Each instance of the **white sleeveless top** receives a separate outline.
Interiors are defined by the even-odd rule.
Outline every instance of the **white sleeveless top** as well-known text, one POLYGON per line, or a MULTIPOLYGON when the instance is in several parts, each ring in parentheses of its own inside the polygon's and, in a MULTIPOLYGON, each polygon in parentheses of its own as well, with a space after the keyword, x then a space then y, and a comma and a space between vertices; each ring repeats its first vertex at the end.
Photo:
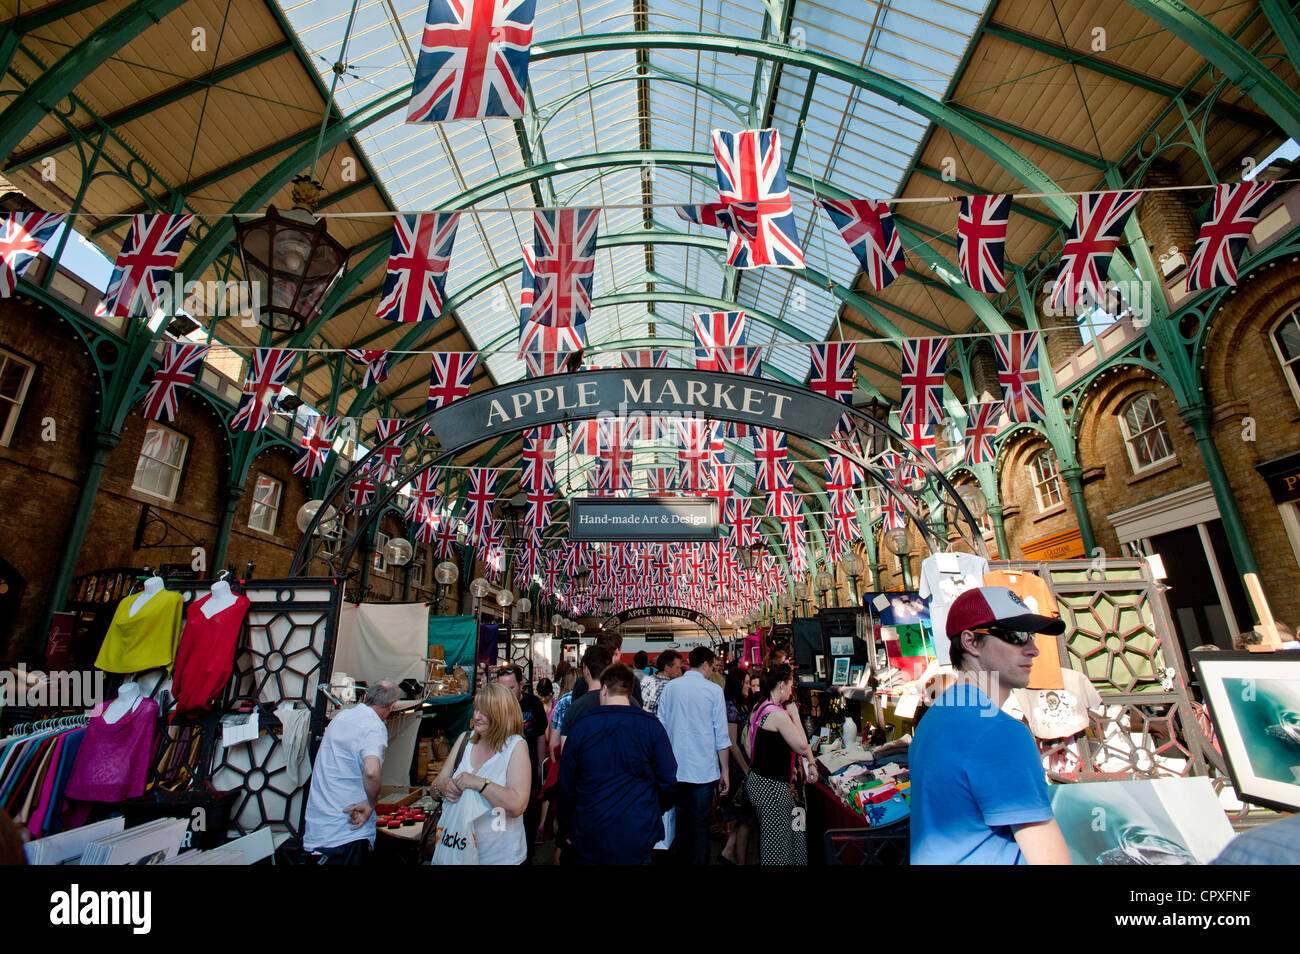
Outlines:
MULTIPOLYGON (((476 820, 474 826, 480 865, 519 865, 526 858, 526 844, 523 815, 511 818, 503 809, 495 808, 476 820)), ((476 771, 472 765, 473 744, 466 744, 459 764, 452 777, 467 772, 503 787, 507 785, 508 764, 515 746, 523 742, 521 735, 511 735, 505 742, 501 750, 494 754, 476 771)))

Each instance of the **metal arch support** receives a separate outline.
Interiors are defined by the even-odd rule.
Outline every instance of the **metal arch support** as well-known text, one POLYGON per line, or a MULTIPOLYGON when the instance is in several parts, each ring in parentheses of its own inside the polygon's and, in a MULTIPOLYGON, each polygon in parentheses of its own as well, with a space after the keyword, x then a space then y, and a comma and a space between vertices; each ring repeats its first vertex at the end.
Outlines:
POLYGON ((1300 97, 1246 49, 1226 35, 1205 18, 1177 0, 1126 0, 1130 5, 1173 34, 1199 53, 1269 114, 1290 138, 1300 140, 1300 97))
POLYGON ((106 20, 44 72, 0 113, 0 156, 9 156, 37 124, 46 110, 54 107, 75 89, 77 85, 138 34, 182 5, 187 0, 138 0, 106 20))

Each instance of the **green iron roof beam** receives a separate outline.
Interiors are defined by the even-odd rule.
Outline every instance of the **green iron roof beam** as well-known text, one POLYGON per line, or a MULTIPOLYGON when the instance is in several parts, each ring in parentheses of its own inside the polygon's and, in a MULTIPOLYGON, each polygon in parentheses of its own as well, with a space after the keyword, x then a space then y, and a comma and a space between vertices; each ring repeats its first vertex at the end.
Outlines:
MULTIPOLYGON (((925 262, 938 277, 945 287, 970 308, 988 331, 1004 333, 1012 330, 1006 319, 984 295, 967 285, 954 265, 914 235, 909 249, 925 262)), ((901 238, 906 242, 911 230, 900 222, 897 226, 901 238)))
POLYGON ((1296 72, 1300 74, 1300 23, 1291 3, 1286 0, 1259 0, 1261 7, 1273 30, 1286 53, 1292 67, 1296 72))
POLYGON ((9 156, 43 118, 47 111, 53 111, 85 79, 127 43, 143 31, 181 6, 187 0, 137 0, 95 28, 12 100, 0 115, 0 155, 9 156))
POLYGON ((18 34, 28 34, 35 30, 59 21, 73 14, 78 13, 105 2, 107 0, 65 0, 45 5, 29 13, 21 13, 0 24, 0 29, 9 29, 18 34))
POLYGON ((1202 16, 1176 0, 1125 0, 1129 4, 1194 49, 1264 110, 1290 138, 1300 141, 1300 95, 1291 89, 1256 57, 1202 16))
POLYGON ((98 120, 78 127, 76 133, 63 136, 32 148, 9 158, 2 169, 6 172, 27 167, 50 155, 54 155, 72 146, 77 137, 89 136, 97 130, 100 122, 115 128, 140 119, 157 110, 214 87, 224 81, 263 64, 293 50, 293 44, 286 39, 220 67, 205 76, 189 79, 126 107, 105 115, 98 120))
POLYGON ((546 116, 539 125, 536 133, 540 135, 551 121, 570 104, 592 91, 613 84, 643 80, 688 86, 713 98, 730 111, 737 121, 743 123, 749 121, 746 112, 737 105, 743 105, 743 101, 705 84, 667 71, 651 64, 649 68, 650 72, 647 76, 640 76, 630 71, 622 71, 627 75, 618 75, 595 82, 581 90, 545 106, 546 116))

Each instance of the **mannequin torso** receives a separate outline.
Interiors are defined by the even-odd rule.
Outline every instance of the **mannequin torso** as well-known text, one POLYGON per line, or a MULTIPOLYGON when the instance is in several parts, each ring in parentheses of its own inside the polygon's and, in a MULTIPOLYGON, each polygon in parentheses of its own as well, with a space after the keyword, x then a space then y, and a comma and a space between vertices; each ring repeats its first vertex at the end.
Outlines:
POLYGON ((129 610, 129 616, 134 617, 152 597, 163 590, 164 586, 162 578, 157 576, 146 578, 143 591, 133 600, 129 610))
POLYGON ((112 724, 117 722, 123 717, 136 709, 142 698, 139 686, 133 682, 125 682, 119 689, 118 695, 105 709, 103 715, 105 722, 112 724))
POLYGON ((219 613, 236 604, 236 598, 231 589, 229 583, 223 580, 218 580, 211 588, 209 597, 205 600, 200 608, 206 617, 210 619, 219 613))

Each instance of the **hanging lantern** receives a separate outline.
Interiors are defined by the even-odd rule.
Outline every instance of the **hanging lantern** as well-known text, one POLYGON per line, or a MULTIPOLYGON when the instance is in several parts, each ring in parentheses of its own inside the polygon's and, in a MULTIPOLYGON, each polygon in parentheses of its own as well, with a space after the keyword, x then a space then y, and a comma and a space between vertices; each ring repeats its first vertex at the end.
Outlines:
POLYGON ((471 595, 476 599, 481 599, 487 595, 491 588, 489 583, 484 577, 478 577, 471 581, 469 587, 471 595))
POLYGON ((444 586, 448 586, 456 582, 459 576, 459 569, 454 563, 448 560, 444 560, 436 566, 434 573, 437 583, 444 586))
POLYGON ((388 563, 395 566, 403 566, 411 561, 414 551, 412 544, 404 538, 396 538, 389 541, 385 548, 385 556, 388 563))
POLYGON ((905 528, 897 528, 886 532, 884 539, 885 545, 890 552, 897 556, 901 556, 909 551, 909 546, 908 534, 905 528))
POLYGON ((316 218, 313 211, 321 193, 320 184, 306 176, 298 176, 293 183, 293 209, 282 215, 271 205, 263 218, 236 224, 236 236, 246 281, 257 283, 258 321, 271 331, 286 334, 299 331, 317 316, 326 294, 343 273, 349 251, 328 234, 325 220, 316 218))
POLYGON ((962 499, 972 516, 978 521, 988 514, 988 500, 982 489, 975 485, 969 484, 963 484, 957 488, 957 493, 962 499))
MULTIPOLYGON (((890 405, 876 395, 855 387, 852 395, 853 407, 880 426, 875 428, 859 420, 855 420, 853 431, 863 455, 869 459, 875 458, 889 449, 889 438, 886 429, 890 405)), ((858 376, 855 370, 854 379, 856 385, 858 376)))
POLYGON ((513 603, 514 599, 513 593, 505 589, 500 589, 495 595, 495 600, 502 609, 508 608, 513 603))

